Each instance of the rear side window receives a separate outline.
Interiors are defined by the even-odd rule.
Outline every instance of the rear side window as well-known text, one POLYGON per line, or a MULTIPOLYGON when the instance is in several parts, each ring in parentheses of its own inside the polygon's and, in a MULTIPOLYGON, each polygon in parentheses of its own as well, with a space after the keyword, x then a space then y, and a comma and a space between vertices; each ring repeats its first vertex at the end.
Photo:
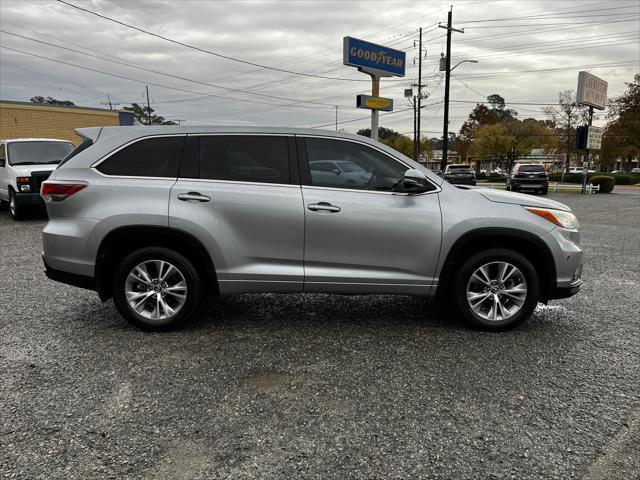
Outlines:
POLYGON ((140 140, 118 151, 97 167, 99 171, 107 175, 124 176, 177 178, 180 160, 186 136, 173 136, 171 137, 157 137, 140 140))
POLYGON ((545 168, 541 165, 521 165, 519 169, 517 170, 520 172, 527 172, 531 173, 538 172, 545 172, 545 168))
POLYGON ((199 144, 200 179, 205 179, 284 184, 290 183, 291 177, 289 163, 288 138, 283 136, 215 135, 199 137, 199 144))

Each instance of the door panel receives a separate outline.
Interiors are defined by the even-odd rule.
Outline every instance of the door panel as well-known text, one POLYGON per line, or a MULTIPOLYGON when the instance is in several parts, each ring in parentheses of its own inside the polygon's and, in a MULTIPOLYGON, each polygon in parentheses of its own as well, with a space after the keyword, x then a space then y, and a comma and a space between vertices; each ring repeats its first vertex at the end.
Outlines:
POLYGON ((221 293, 268 292, 300 292, 303 288, 304 213, 301 190, 297 180, 297 169, 292 169, 292 161, 295 157, 295 146, 292 138, 280 136, 241 135, 222 134, 190 137, 183 158, 180 176, 197 178, 180 178, 171 191, 169 210, 169 225, 197 235, 212 256, 221 293))
POLYGON ((303 186, 306 222, 305 265, 305 291, 347 293, 399 293, 427 295, 433 281, 441 240, 441 218, 437 194, 410 195, 404 194, 389 194, 303 186), (324 203, 341 209, 337 212, 309 210, 307 206, 324 203))
POLYGON ((403 176, 409 166, 374 147, 354 140, 313 137, 300 137, 298 141, 303 198, 305 209, 305 291, 348 293, 400 293, 428 295, 433 281, 441 243, 441 214, 436 185, 430 193, 410 194, 403 192, 403 176), (327 181, 322 168, 326 161, 345 166, 337 176, 349 179, 337 185, 333 180, 327 181))
POLYGON ((171 227, 181 229, 196 235, 204 244, 212 256, 222 294, 262 291, 294 292, 302 291, 303 269, 304 220, 300 187, 289 185, 274 185, 180 179, 172 189, 169 210, 169 223, 171 227), (179 200, 177 196, 195 192, 210 197, 210 201, 179 200))

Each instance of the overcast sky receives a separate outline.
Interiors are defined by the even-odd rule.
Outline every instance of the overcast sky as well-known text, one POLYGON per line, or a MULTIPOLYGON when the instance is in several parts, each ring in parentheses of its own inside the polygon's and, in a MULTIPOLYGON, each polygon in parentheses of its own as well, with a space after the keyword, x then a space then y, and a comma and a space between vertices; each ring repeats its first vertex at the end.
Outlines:
MULTIPOLYGON (((446 22, 450 1, 328 1, 150 1, 68 0, 79 6, 199 48, 262 65, 329 78, 309 77, 251 66, 171 43, 54 1, 0 1, 1 40, 0 59, 0 99, 27 101, 34 95, 51 96, 85 106, 102 107, 108 96, 121 107, 132 102, 143 103, 145 85, 149 85, 152 107, 166 118, 183 120, 186 125, 278 125, 333 128, 337 104, 339 127, 351 132, 369 126, 369 111, 355 108, 355 95, 370 92, 370 78, 352 67, 342 66, 342 38, 349 35, 407 51, 407 77, 382 79, 380 94, 395 99, 395 112, 381 115, 380 125, 409 134, 413 131, 412 111, 402 92, 417 80, 417 29, 422 26, 426 58, 422 67, 426 94, 421 131, 430 137, 442 135, 444 80, 438 69, 438 59, 445 48, 445 30, 436 26, 446 22), (16 34, 74 50, 75 52, 11 35, 16 34), (61 61, 114 75, 81 69, 61 61)), ((578 70, 586 70, 609 82, 609 96, 619 96, 640 69, 640 2, 636 0, 582 1, 466 0, 453 2, 454 27, 466 30, 452 35, 452 64, 471 58, 480 63, 464 63, 455 70, 451 83, 451 129, 456 132, 475 103, 492 93, 500 93, 522 117, 544 118, 541 105, 527 104, 555 102, 559 91, 576 88, 578 70)))

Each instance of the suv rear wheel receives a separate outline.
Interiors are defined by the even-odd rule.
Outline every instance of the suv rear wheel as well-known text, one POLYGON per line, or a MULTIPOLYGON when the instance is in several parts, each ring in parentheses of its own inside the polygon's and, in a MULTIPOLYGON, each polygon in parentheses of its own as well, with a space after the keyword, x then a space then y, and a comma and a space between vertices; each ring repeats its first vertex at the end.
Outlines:
POLYGON ((133 325, 147 331, 165 331, 175 329, 191 316, 199 303, 200 287, 200 280, 197 272, 191 263, 185 257, 170 249, 155 247, 148 247, 133 252, 122 261, 116 270, 114 278, 114 302, 119 312, 133 325))
POLYGON ((453 294, 455 307, 466 320, 473 325, 482 329, 495 331, 504 330, 514 327, 525 321, 531 315, 537 304, 539 296, 539 281, 535 269, 527 259, 517 252, 506 249, 494 249, 474 255, 465 261, 455 277, 453 294))

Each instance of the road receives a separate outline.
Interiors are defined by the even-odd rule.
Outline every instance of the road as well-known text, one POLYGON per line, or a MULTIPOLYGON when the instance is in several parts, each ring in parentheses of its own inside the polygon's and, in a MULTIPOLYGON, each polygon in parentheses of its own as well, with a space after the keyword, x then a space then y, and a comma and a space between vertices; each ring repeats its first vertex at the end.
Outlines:
POLYGON ((101 303, 95 294, 46 280, 39 259, 42 217, 14 224, 6 211, 0 211, 0 478, 59 479, 115 478, 318 479, 509 479, 632 479, 640 473, 640 202, 636 195, 549 195, 572 206, 583 226, 583 244, 586 254, 583 289, 577 296, 537 308, 533 317, 517 330, 493 335, 468 329, 434 301, 402 296, 250 295, 219 298, 181 331, 162 334, 143 333, 125 324, 111 303, 101 303))

